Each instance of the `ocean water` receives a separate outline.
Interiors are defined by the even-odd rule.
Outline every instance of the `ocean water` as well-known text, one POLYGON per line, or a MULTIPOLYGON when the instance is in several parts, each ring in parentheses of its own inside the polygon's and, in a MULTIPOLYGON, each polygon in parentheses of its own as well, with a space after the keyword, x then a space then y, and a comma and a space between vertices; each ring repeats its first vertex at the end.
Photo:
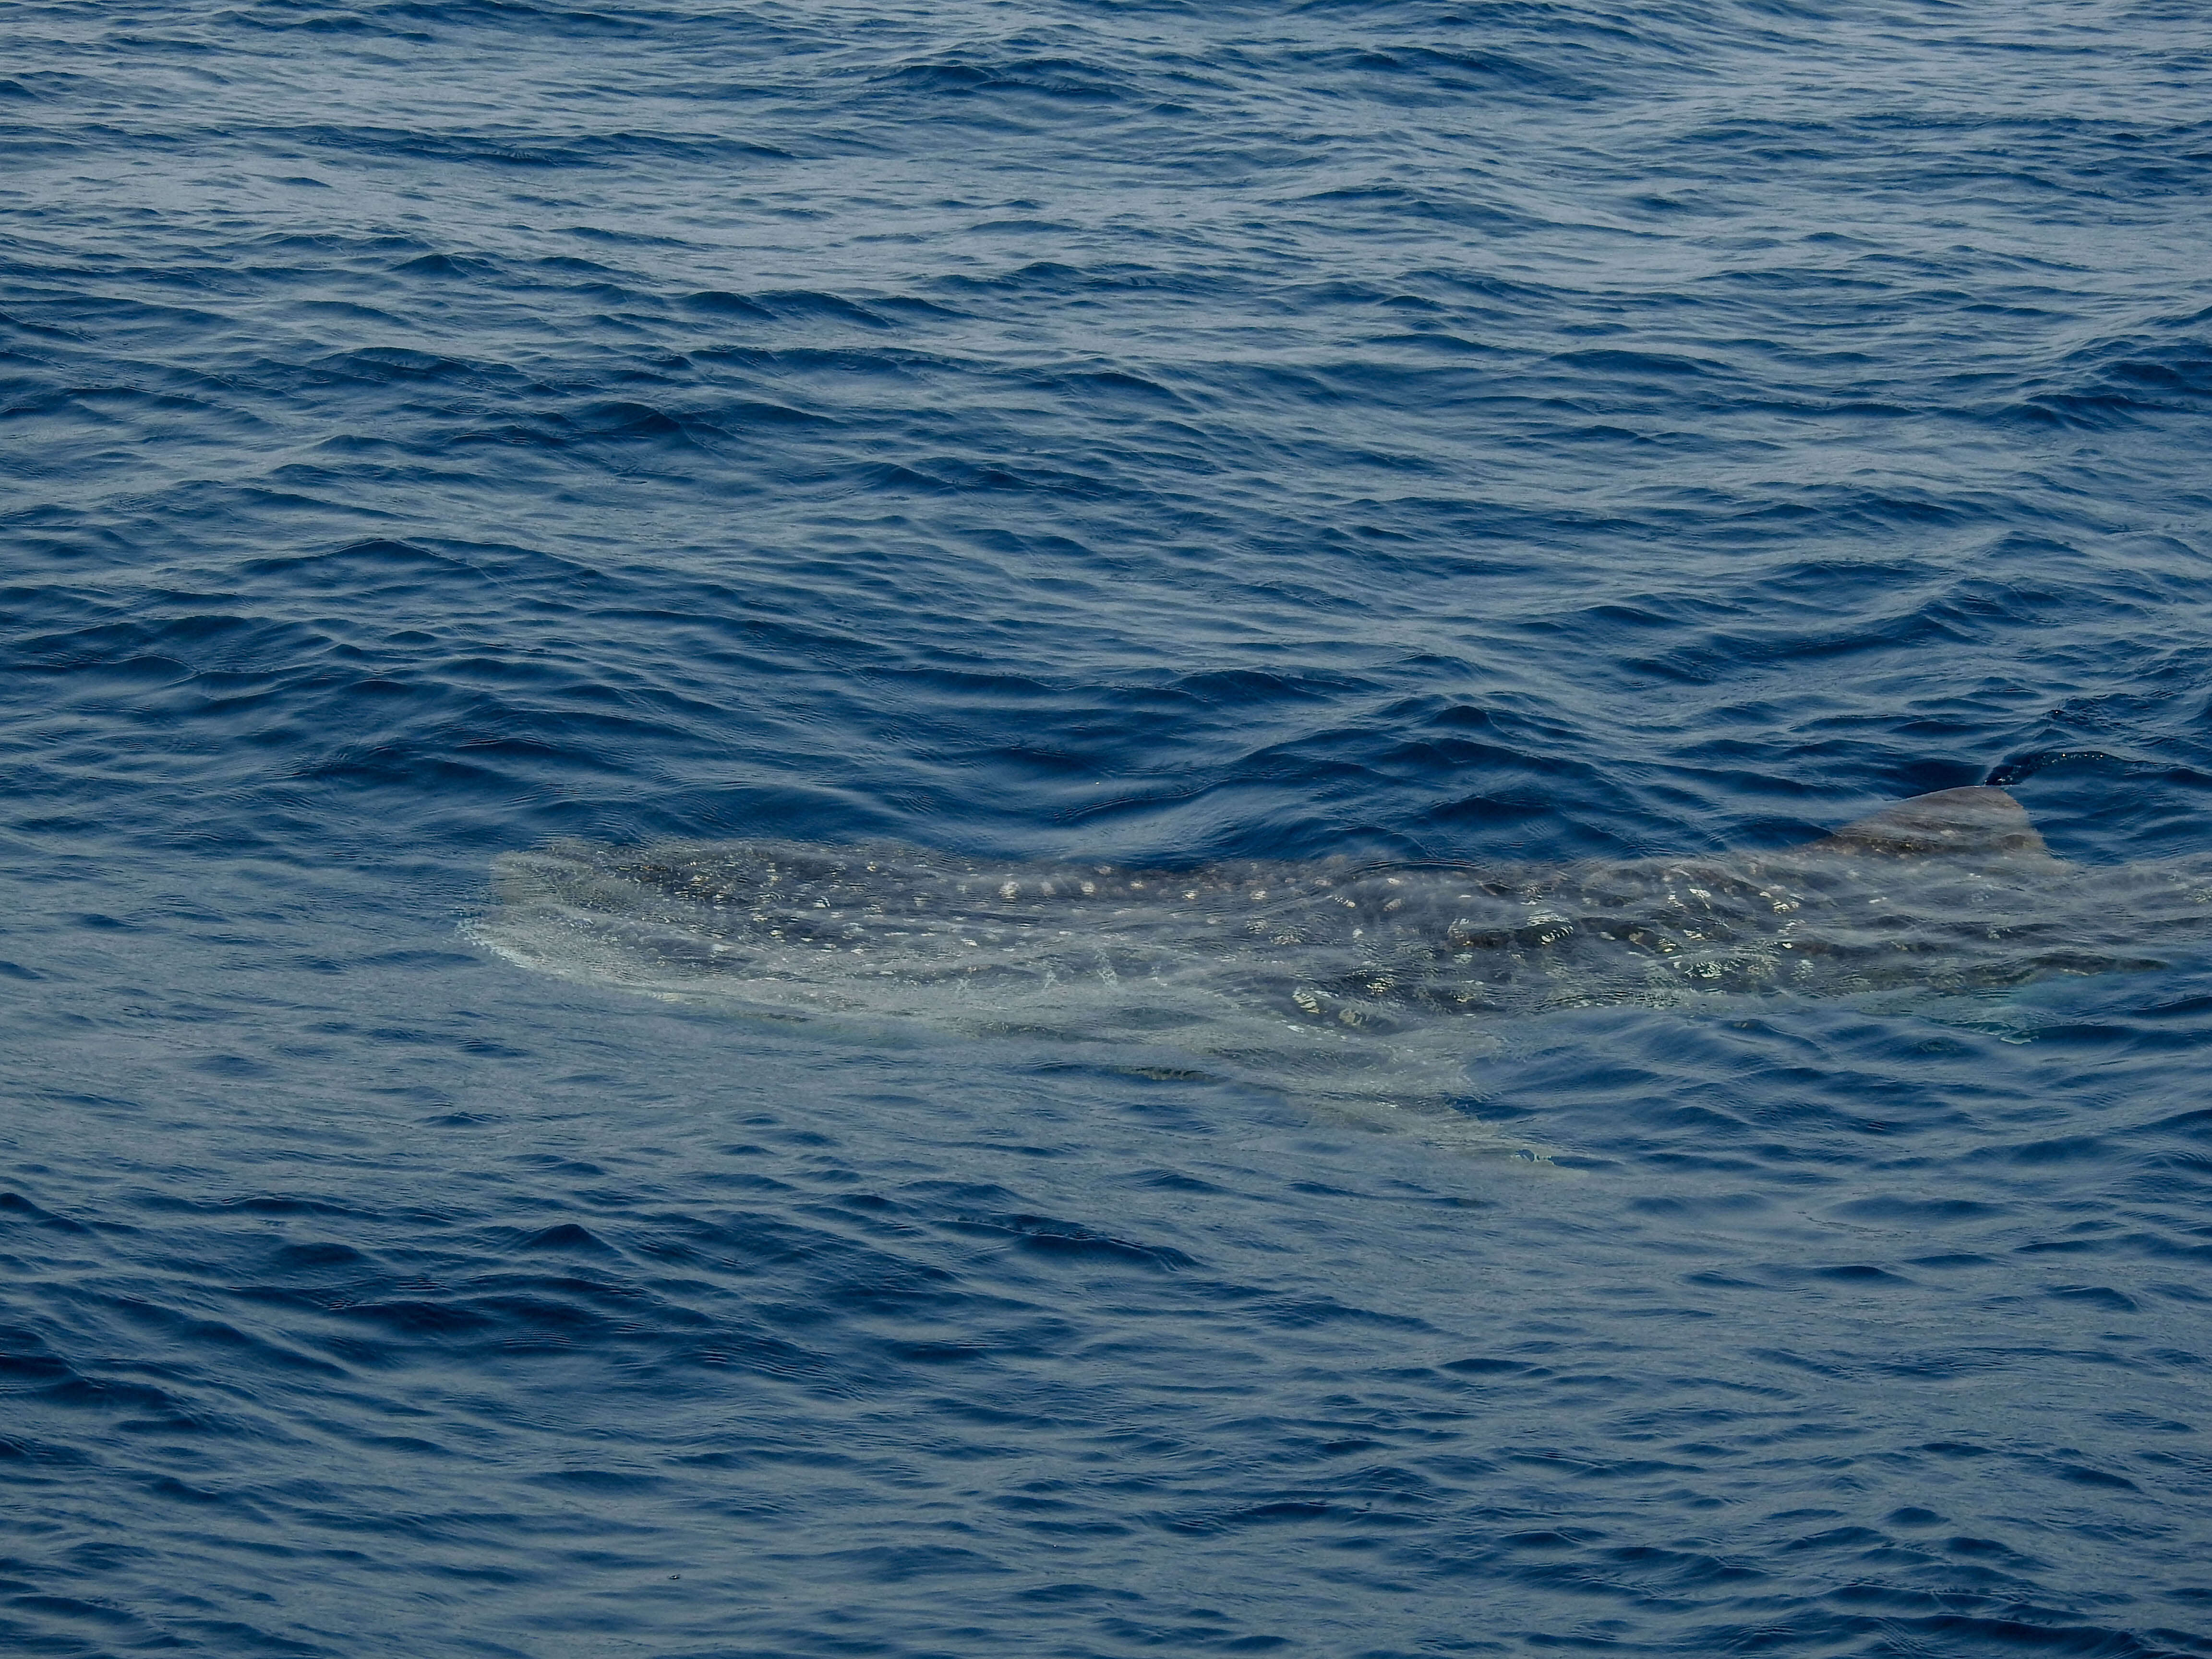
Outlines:
POLYGON ((20 0, 0 11, 0 1649, 28 1656, 655 1656, 2174 1655, 2212 1652, 2212 948, 1982 999, 1754 996, 1529 1013, 1470 1039, 1453 1110, 1550 1160, 1489 1156, 1336 1121, 1253 1081, 1036 1039, 855 1035, 529 972, 471 942, 499 859, 555 840, 897 842, 974 860, 1535 861, 1770 852, 1922 791, 2008 779, 2062 858, 2095 867, 2212 854, 2212 19, 2175 0, 1683 0, 558 5, 520 0, 20 0))

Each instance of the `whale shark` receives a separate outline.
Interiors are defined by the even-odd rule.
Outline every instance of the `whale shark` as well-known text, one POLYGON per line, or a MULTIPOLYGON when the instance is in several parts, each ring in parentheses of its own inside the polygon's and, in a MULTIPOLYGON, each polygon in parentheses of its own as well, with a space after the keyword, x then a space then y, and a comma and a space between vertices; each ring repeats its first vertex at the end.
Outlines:
POLYGON ((764 838, 614 847, 568 839, 495 860, 492 906, 467 926, 483 948, 538 971, 771 1019, 813 1021, 872 1033, 1024 1038, 1079 1048, 1097 1061, 1133 1071, 1216 1076, 1256 1084, 1360 1121, 1470 1125, 1468 1060, 1495 1049, 1499 1023, 1594 1006, 1686 1007, 1746 998, 1987 998, 2040 979, 2153 969, 2212 937, 2212 869, 2185 862, 2092 867, 2055 858, 2017 800, 2002 788, 1979 785, 1919 795, 1796 848, 1723 855, 1490 866, 1442 861, 1236 860, 1188 868, 1134 868, 1104 860, 1006 861, 884 842, 843 846, 764 838))

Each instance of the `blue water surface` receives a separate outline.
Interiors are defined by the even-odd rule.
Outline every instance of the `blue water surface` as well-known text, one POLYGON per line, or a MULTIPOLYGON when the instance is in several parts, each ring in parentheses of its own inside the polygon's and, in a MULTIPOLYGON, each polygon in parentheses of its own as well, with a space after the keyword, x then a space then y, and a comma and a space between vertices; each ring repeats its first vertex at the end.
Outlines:
POLYGON ((1314 0, 1314 3, 20 0, 0 10, 0 883, 6 1093, 0 1139, 0 1648, 30 1656, 656 1656, 2170 1655, 2212 1653, 2212 953, 1962 1006, 1759 999, 1532 1018, 1468 1065, 1464 1109, 1553 1152, 1545 1166, 1346 1127, 1199 1070, 1132 1076, 1038 1042, 878 1042, 534 976, 468 944, 492 856, 554 836, 885 838, 994 857, 1565 859, 1781 847, 1911 793, 2008 775, 2063 856, 2096 865, 2212 853, 2212 17, 2182 0, 1314 0))

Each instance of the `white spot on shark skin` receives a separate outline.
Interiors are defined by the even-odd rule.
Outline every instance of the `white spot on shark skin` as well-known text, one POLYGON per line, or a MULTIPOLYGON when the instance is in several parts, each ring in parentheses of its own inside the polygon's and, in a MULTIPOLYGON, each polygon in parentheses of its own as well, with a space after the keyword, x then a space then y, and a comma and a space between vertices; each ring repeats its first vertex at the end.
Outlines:
POLYGON ((1693 1005, 1785 984, 1796 994, 1987 995, 2042 976, 2156 966, 2163 952, 2212 940, 2212 877, 2200 863, 2086 870, 2053 859, 2009 795, 1978 788, 1909 800, 1797 849, 1738 860, 1626 861, 1501 870, 1471 881, 1465 867, 1237 866, 1118 875, 1112 866, 1007 865, 882 844, 854 848, 753 840, 617 848, 567 841, 495 861, 495 902, 467 931, 504 960, 574 979, 766 1017, 978 1037, 1013 1030, 1083 1047, 1109 1065, 1166 1048, 1206 1059, 1214 1070, 1353 1116, 1381 1100, 1480 1139, 1462 1111, 1467 1056, 1486 1047, 1478 1021, 1613 1003, 1693 1005), (1222 925, 1239 904, 1267 906, 1243 927, 1222 925), (1684 896, 1697 897, 1696 929, 1682 927, 1684 896), (1101 877, 1112 877, 1108 904, 1093 904, 1101 877), (1022 899, 1018 916, 989 908, 1022 899))

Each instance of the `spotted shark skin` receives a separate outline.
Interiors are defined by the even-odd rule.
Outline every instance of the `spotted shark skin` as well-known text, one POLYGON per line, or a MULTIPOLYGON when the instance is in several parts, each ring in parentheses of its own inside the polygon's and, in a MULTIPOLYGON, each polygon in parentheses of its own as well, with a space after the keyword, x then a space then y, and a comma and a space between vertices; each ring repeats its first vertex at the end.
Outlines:
POLYGON ((539 971, 774 1018, 1080 1044, 1141 1070, 1196 1056, 1204 1072, 1252 1081, 1361 1117, 1407 1111, 1463 1121, 1467 1060, 1489 1046, 1480 1025, 1561 1009, 1611 1005, 1686 1006, 1734 995, 1985 994, 2041 978, 2148 969, 2212 937, 2212 872, 2181 864, 2094 868, 2057 860, 2009 793, 1983 786, 1918 796, 1807 845, 1768 854, 1486 868, 1455 864, 1236 861, 1185 870, 1129 868, 1106 862, 1010 863, 886 843, 844 847, 763 839, 617 848, 568 841, 495 860, 494 908, 469 927, 482 946, 539 971))

